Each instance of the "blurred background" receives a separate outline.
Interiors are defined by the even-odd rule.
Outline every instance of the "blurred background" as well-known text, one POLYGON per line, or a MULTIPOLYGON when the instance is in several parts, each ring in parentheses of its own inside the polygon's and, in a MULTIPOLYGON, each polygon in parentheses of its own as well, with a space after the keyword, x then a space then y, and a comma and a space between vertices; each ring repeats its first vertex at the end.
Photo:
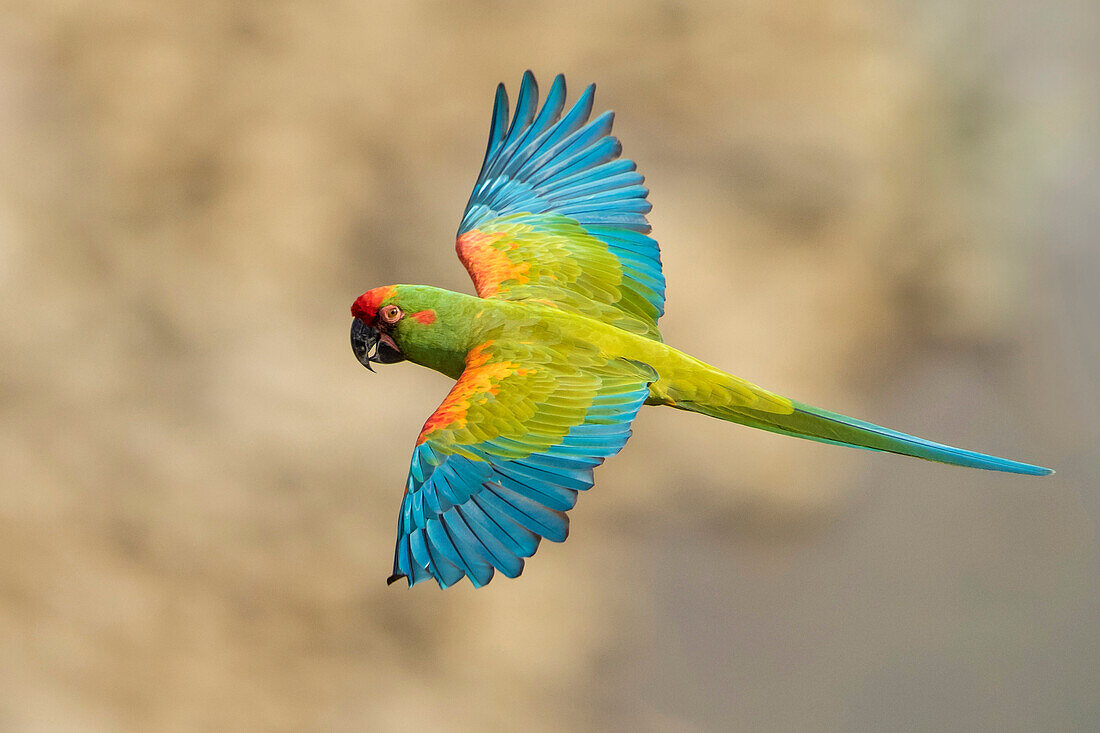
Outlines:
POLYGON ((192 730, 655 730, 1079 730, 1100 727, 1100 543, 1098 206, 1100 11, 1093 0, 737 2, 506 3, 502 2, 0 2, 0 729, 5 731, 192 730), (370 286, 409 281, 472 291, 453 250, 453 234, 482 158, 495 83, 515 88, 527 67, 544 83, 565 71, 573 92, 598 81, 597 108, 618 110, 617 134, 648 180, 669 286, 663 330, 668 342, 785 395, 942 441, 1058 468, 1042 481, 795 441, 672 410, 643 410, 630 443, 573 511, 569 543, 544 545, 518 581, 499 579, 484 590, 387 587, 399 500, 415 434, 449 388, 445 377, 406 364, 366 373, 348 348, 349 303, 370 286))

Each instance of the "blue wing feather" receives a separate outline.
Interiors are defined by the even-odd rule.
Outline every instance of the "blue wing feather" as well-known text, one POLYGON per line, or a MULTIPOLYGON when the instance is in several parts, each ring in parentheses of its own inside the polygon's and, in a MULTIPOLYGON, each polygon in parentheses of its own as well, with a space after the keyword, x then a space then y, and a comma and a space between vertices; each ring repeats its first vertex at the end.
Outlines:
POLYGON ((495 569, 512 578, 522 573, 524 559, 534 554, 542 537, 560 543, 568 535, 568 519, 565 513, 575 505, 578 493, 593 486, 593 469, 621 449, 631 434, 630 424, 649 393, 648 382, 635 382, 632 386, 613 388, 595 396, 582 424, 574 425, 558 442, 540 451, 504 460, 496 452, 514 455, 523 444, 503 437, 441 455, 429 440, 415 447, 410 467, 409 484, 399 516, 393 580, 405 576, 411 586, 433 577, 444 588, 466 576, 477 588, 491 581, 495 569))
POLYGON ((664 312, 665 284, 657 242, 645 235, 651 230, 645 215, 651 210, 647 191, 633 161, 621 157, 621 143, 610 134, 615 116, 608 111, 591 120, 595 85, 589 85, 563 116, 566 87, 563 76, 556 76, 542 108, 537 111, 538 87, 529 71, 521 83, 515 114, 509 120, 507 95, 498 87, 485 158, 459 228, 459 235, 505 216, 528 215, 515 221, 537 226, 541 215, 556 214, 573 220, 620 262, 625 285, 649 305, 643 316, 656 322, 664 312))

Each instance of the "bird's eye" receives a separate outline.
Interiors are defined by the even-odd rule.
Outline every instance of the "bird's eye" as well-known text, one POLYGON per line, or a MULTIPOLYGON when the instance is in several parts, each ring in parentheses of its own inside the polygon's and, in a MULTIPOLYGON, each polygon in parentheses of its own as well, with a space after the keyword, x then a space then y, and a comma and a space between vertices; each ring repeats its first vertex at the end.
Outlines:
POLYGON ((383 307, 380 311, 380 315, 383 321, 389 324, 395 324, 400 320, 403 314, 400 308, 392 303, 383 307))

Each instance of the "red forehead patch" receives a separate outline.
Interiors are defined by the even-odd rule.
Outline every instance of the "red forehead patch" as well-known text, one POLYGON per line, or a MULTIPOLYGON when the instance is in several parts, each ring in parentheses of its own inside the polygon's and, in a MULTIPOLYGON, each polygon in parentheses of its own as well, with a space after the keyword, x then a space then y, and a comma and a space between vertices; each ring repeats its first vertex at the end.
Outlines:
POLYGON ((351 307, 351 312, 353 317, 371 321, 375 319, 378 308, 382 302, 396 293, 396 288, 393 286, 385 286, 372 289, 358 297, 351 307))

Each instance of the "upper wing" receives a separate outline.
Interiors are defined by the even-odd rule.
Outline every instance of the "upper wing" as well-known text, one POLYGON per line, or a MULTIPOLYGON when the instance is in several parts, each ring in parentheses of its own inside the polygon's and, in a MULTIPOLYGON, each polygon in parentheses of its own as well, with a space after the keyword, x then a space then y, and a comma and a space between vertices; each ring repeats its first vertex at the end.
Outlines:
POLYGON ((649 237, 647 189, 632 160, 620 159, 621 143, 610 135, 614 114, 608 111, 589 122, 595 86, 590 84, 564 117, 565 77, 558 75, 537 115, 538 89, 531 71, 524 73, 514 118, 509 122, 509 103, 503 84, 498 85, 486 156, 460 225, 456 248, 481 297, 536 300, 608 322, 631 331, 660 340, 657 321, 663 312, 665 283, 657 243, 649 237))
POLYGON ((415 447, 398 521, 398 536, 391 582, 406 576, 410 586, 432 577, 444 588, 468 576, 476 588, 489 582, 497 569, 509 577, 517 577, 543 537, 556 542, 565 540, 569 528, 565 512, 574 506, 578 492, 593 486, 593 468, 621 449, 631 433, 630 423, 648 395, 648 384, 657 377, 649 366, 623 359, 607 360, 589 351, 570 356, 569 363, 547 346, 489 341, 470 351, 466 368, 445 400, 425 424, 415 447))

